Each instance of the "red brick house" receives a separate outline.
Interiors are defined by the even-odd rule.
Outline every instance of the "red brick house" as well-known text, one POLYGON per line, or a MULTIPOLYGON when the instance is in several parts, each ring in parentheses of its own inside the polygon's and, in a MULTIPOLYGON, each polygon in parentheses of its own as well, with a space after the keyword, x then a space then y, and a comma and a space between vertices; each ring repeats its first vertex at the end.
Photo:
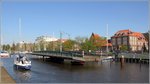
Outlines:
POLYGON ((128 29, 126 30, 121 30, 115 33, 111 38, 113 49, 115 49, 120 50, 120 49, 122 45, 127 46, 127 50, 130 51, 141 51, 145 45, 146 49, 148 49, 148 43, 146 39, 142 33, 138 32, 134 32, 128 29))

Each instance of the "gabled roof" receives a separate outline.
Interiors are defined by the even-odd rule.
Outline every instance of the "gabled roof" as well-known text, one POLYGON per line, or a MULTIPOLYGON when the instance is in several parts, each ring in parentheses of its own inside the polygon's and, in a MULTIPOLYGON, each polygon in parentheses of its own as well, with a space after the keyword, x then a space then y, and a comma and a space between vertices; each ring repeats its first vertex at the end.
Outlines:
POLYGON ((143 38, 145 38, 143 34, 139 32, 134 32, 128 29, 126 30, 121 30, 115 33, 114 36, 111 37, 115 37, 126 36, 133 36, 143 38))
POLYGON ((98 34, 94 33, 93 32, 91 36, 93 36, 95 38, 100 38, 100 36, 98 34))

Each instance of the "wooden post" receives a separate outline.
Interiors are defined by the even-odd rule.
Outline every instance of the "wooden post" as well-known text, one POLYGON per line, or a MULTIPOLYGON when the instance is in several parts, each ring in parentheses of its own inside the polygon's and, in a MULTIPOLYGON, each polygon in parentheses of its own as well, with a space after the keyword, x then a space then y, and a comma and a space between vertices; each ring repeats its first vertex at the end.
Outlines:
POLYGON ((82 55, 84 58, 84 51, 82 51, 82 55))
POLYGON ((127 62, 128 64, 129 60, 127 57, 127 62))
POLYGON ((124 57, 123 54, 120 61, 121 67, 122 70, 124 66, 124 57))
POLYGON ((43 62, 44 60, 44 55, 43 57, 43 62))

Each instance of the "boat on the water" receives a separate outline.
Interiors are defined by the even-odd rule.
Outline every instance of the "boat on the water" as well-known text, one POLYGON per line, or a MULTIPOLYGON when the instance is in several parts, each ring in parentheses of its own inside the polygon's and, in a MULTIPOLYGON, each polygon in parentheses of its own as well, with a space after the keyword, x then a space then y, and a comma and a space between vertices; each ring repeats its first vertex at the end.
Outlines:
POLYGON ((86 62, 82 61, 74 60, 76 61, 71 61, 71 64, 74 65, 84 65, 85 63, 86 62))
POLYGON ((6 51, 0 51, 0 56, 1 58, 5 58, 9 57, 9 53, 6 51))
POLYGON ((111 56, 109 56, 104 58, 103 57, 102 62, 107 62, 114 61, 114 58, 111 56))
POLYGON ((25 55, 21 54, 15 56, 17 57, 14 59, 14 67, 18 68, 17 69, 30 70, 31 68, 31 61, 28 59, 27 59, 25 55))

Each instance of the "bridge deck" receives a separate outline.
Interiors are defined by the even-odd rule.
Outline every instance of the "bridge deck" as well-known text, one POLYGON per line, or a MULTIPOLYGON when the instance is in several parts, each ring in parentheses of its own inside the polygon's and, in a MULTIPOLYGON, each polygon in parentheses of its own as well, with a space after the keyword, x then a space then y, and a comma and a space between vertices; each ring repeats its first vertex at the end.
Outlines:
POLYGON ((58 52, 34 52, 29 54, 34 55, 40 56, 53 57, 66 59, 74 60, 85 61, 82 55, 76 53, 72 53, 60 52, 62 53, 58 52))

